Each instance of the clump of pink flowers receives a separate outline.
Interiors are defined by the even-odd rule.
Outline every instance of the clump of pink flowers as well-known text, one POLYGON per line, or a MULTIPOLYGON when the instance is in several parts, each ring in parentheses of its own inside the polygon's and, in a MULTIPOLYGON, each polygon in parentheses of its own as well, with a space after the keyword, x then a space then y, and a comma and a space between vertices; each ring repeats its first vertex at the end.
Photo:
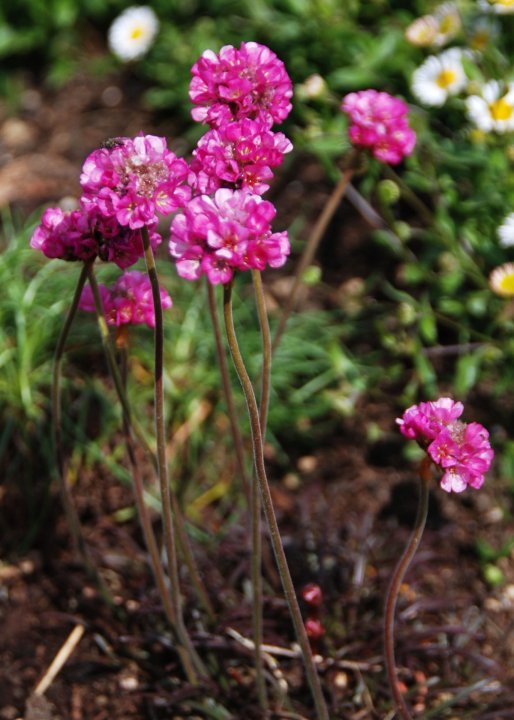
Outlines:
POLYGON ((269 127, 284 120, 291 110, 292 84, 282 61, 267 47, 254 42, 242 42, 239 49, 230 45, 222 47, 219 54, 207 49, 191 69, 192 77, 189 93, 191 101, 196 106, 191 113, 194 120, 207 123, 212 127, 219 127, 225 123, 244 118, 259 119, 265 122, 269 127))
POLYGON ((221 188, 213 196, 201 195, 193 198, 181 213, 177 214, 172 222, 169 248, 171 255, 175 257, 178 274, 185 279, 195 280, 205 275, 212 284, 229 283, 236 270, 263 269, 268 265, 275 268, 282 266, 285 262, 290 250, 287 232, 272 232, 271 223, 276 213, 273 204, 247 191, 221 188))
MULTIPOLYGON (((151 284, 147 274, 135 270, 126 272, 118 278, 111 288, 99 283, 99 289, 107 324, 117 326, 133 324, 145 324, 150 327, 155 327, 155 316, 151 284)), ((79 305, 80 309, 87 311, 95 311, 95 305, 93 295, 90 287, 86 286, 83 291, 79 305)), ((164 310, 172 307, 172 301, 166 289, 160 288, 161 305, 164 310)))
POLYGON ((211 194, 224 185, 237 189, 245 189, 260 195, 270 188, 267 182, 273 175, 271 168, 281 164, 285 153, 292 151, 292 144, 283 133, 271 131, 263 120, 244 119, 226 123, 210 130, 200 139, 193 153, 189 182, 197 192, 211 194))
POLYGON ((444 471, 440 485, 446 492, 462 492, 469 485, 477 490, 483 485, 485 474, 490 468, 494 454, 489 442, 489 432, 480 424, 475 422, 467 424, 459 420, 464 408, 462 403, 456 402, 449 398, 441 398, 433 402, 425 402, 409 407, 397 422, 403 435, 408 438, 414 439, 426 450, 432 461, 444 471))
MULTIPOLYGON (((45 210, 40 224, 33 233, 30 243, 32 248, 40 250, 47 258, 57 258, 67 261, 91 261, 98 257, 105 261, 111 261, 124 269, 134 264, 143 255, 143 249, 140 231, 130 229, 119 224, 115 217, 104 217, 95 206, 65 212, 60 207, 52 207, 45 210)), ((161 241, 161 237, 155 230, 155 221, 149 225, 150 242, 154 250, 161 241)))
POLYGON ((342 111, 348 114, 350 119, 349 136, 353 145, 369 149, 375 157, 382 162, 390 164, 398 164, 405 157, 411 154, 416 142, 416 134, 409 125, 407 116, 408 107, 405 102, 384 92, 370 89, 352 93, 344 97, 341 106, 342 111))
POLYGON ((95 207, 104 218, 115 218, 120 225, 136 229, 156 223, 159 215, 167 215, 176 210, 190 199, 191 191, 186 182, 189 172, 188 163, 168 149, 165 138, 142 134, 133 138, 116 138, 109 141, 102 147, 92 152, 84 162, 80 179, 83 190, 81 202, 87 208, 95 207))

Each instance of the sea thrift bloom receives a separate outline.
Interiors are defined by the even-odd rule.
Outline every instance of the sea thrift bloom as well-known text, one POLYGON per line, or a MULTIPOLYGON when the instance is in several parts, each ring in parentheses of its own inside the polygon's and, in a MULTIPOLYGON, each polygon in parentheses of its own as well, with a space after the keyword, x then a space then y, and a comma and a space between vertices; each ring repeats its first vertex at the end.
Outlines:
POLYGON ((498 228, 499 244, 504 248, 514 247, 514 213, 510 213, 505 219, 501 226, 498 228))
POLYGON ((421 66, 414 71, 412 78, 412 92, 420 102, 428 106, 442 106, 449 96, 455 95, 466 87, 467 79, 462 63, 462 59, 467 53, 457 48, 452 48, 440 54, 428 57, 421 66))
POLYGON ((352 143, 359 147, 369 148, 374 156, 380 161, 391 164, 397 164, 406 156, 410 155, 414 148, 416 140, 415 132, 409 127, 407 118, 408 106, 401 100, 386 93, 371 89, 349 94, 344 97, 340 108, 349 115, 351 122, 349 130, 349 136, 352 143))
POLYGON ((270 186, 265 182, 273 176, 271 168, 282 164, 284 154, 292 150, 292 144, 283 133, 273 133, 262 121, 245 119, 224 124, 220 128, 209 130, 199 141, 190 164, 191 171, 189 181, 196 191, 203 194, 211 194, 221 187, 229 185, 235 189, 243 188, 257 194, 263 194, 270 186))
POLYGON ((468 97, 466 101, 467 112, 470 119, 479 129, 488 132, 494 131, 502 133, 514 130, 514 83, 503 83, 493 80, 488 82, 483 86, 481 96, 475 95, 468 97))
POLYGON ((491 288, 495 293, 504 297, 514 297, 514 263, 510 262, 502 265, 494 269, 489 276, 489 284, 491 288))
POLYGON ((96 206, 103 217, 114 218, 122 225, 135 229, 157 222, 159 214, 166 215, 176 210, 189 200, 191 192, 184 184, 188 175, 189 169, 185 160, 178 158, 167 147, 165 138, 149 135, 139 135, 133 139, 127 138, 115 138, 106 142, 104 146, 92 152, 85 160, 80 179, 83 190, 82 202, 87 207, 96 206))
POLYGON ((190 98, 195 107, 192 111, 192 119, 217 127, 225 123, 244 118, 259 119, 263 121, 270 127, 275 123, 281 123, 287 116, 291 109, 292 85, 283 63, 269 48, 254 42, 242 43, 239 49, 229 45, 221 48, 219 55, 210 50, 206 50, 192 68, 192 78, 189 91, 190 98))
MULTIPOLYGON (((31 247, 42 251, 46 257, 72 261, 90 261, 98 257, 105 261, 112 261, 123 269, 135 263, 144 254, 140 231, 135 231, 120 225, 115 218, 104 218, 94 206, 89 209, 82 208, 67 213, 59 208, 48 208, 44 213, 40 224, 33 233, 30 243, 31 247)), ((150 241, 154 250, 161 241, 160 235, 154 231, 155 222, 149 228, 150 241)))
POLYGON ((469 485, 477 490, 484 483, 484 475, 489 470, 494 454, 489 442, 489 435, 486 429, 478 423, 467 424, 459 420, 463 410, 463 405, 448 398, 441 398, 434 402, 421 403, 410 407, 397 422, 403 435, 416 440, 426 450, 432 461, 444 471, 440 484, 445 491, 461 492, 469 485))
POLYGON ((193 281, 205 274, 210 282, 214 284, 230 282, 236 270, 263 269, 267 266, 279 267, 284 264, 290 250, 287 232, 271 233, 271 223, 276 213, 274 206, 257 195, 241 190, 219 189, 213 197, 205 195, 194 197, 180 214, 176 215, 172 223, 169 247, 171 255, 177 259, 177 272, 182 277, 193 281))
MULTIPOLYGON (((111 289, 99 283, 99 289, 101 296, 107 323, 114 326, 119 326, 129 324, 145 324, 151 327, 155 327, 155 316, 151 284, 147 274, 136 270, 126 272, 117 280, 111 289)), ((86 286, 83 291, 79 305, 80 309, 88 311, 95 311, 94 298, 90 287, 86 286)), ((165 289, 160 288, 161 303, 164 310, 173 307, 171 298, 165 289)))
POLYGON ((134 6, 126 9, 115 19, 109 29, 108 36, 108 43, 111 50, 121 61, 129 61, 138 59, 144 55, 150 47, 158 30, 159 24, 155 13, 150 6, 134 6))

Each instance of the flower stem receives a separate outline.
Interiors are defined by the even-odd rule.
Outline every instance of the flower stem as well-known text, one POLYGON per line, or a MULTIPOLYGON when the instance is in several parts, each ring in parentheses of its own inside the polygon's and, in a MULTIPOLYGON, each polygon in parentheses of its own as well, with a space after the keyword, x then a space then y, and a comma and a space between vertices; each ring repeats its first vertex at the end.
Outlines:
POLYGON ((324 235, 330 221, 341 201, 354 172, 353 167, 349 167, 344 172, 329 198, 310 235, 305 246, 301 257, 296 266, 293 286, 288 297, 273 339, 272 352, 275 352, 280 342, 290 315, 294 308, 304 273, 306 269, 312 262, 318 247, 324 235))
POLYGON ((55 348, 52 370, 51 401, 52 434, 57 467, 57 472, 61 497, 66 518, 75 552, 79 554, 87 572, 95 581, 103 598, 112 606, 112 599, 100 575, 84 539, 78 514, 72 499, 66 478, 64 456, 62 445, 61 385, 61 368, 67 339, 76 314, 81 296, 92 262, 88 262, 83 264, 71 304, 69 308, 55 348))
POLYGON ((329 720, 328 711, 323 696, 320 681, 314 663, 310 647, 284 551, 275 515, 264 463, 263 443, 257 401, 239 349, 232 316, 232 282, 224 284, 224 316, 227 338, 232 357, 245 397, 250 421, 255 470, 259 483, 264 510, 269 529, 271 541, 284 592, 297 638, 302 654, 307 677, 314 700, 318 720, 329 720))
POLYGON ((413 720, 400 690, 397 675, 394 648, 394 620, 396 605, 401 585, 406 572, 419 545, 425 527, 428 511, 430 464, 427 457, 422 463, 420 469, 420 488, 417 513, 414 528, 404 551, 394 571, 386 597, 384 615, 384 642, 386 670, 392 694, 397 707, 404 720, 413 720))
MULTIPOLYGON (((253 608, 253 633, 254 637, 257 687, 260 704, 265 713, 268 707, 264 674, 264 666, 262 654, 263 630, 262 552, 261 507, 259 484, 254 470, 252 481, 251 504, 252 566, 253 608)), ((261 273, 257 270, 252 270, 252 275, 261 334, 263 360, 261 376, 261 385, 259 415, 260 428, 263 446, 265 442, 266 427, 269 403, 271 366, 271 337, 263 290, 261 273)))
POLYGON ((228 414, 238 470, 241 478, 245 494, 249 496, 250 488, 250 484, 245 467, 245 462, 244 447, 236 411, 230 380, 217 310, 214 286, 207 279, 206 283, 209 309, 214 334, 218 363, 222 381, 222 385, 228 414))
POLYGON ((168 571, 171 584, 171 593, 177 634, 182 646, 181 656, 186 673, 191 682, 198 683, 197 673, 206 677, 207 672, 203 663, 196 652, 187 631, 182 614, 182 603, 180 594, 177 553, 175 541, 174 514, 172 509, 171 492, 167 469, 164 411, 163 372, 163 351, 164 347, 163 316, 159 284, 153 252, 151 247, 147 227, 142 227, 142 239, 148 276, 151 284, 155 318, 154 371, 154 404, 157 450, 157 464, 162 506, 164 539, 164 545, 166 550, 168 571))

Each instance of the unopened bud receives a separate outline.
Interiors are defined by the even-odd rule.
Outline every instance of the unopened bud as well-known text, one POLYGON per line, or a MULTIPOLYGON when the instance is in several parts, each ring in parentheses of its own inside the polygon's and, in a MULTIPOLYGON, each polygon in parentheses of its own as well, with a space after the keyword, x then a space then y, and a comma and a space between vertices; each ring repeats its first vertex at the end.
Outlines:
POLYGON ((302 591, 301 595, 303 600, 309 605, 314 607, 318 607, 322 604, 323 600, 323 596, 321 588, 316 583, 310 583, 305 585, 302 591))

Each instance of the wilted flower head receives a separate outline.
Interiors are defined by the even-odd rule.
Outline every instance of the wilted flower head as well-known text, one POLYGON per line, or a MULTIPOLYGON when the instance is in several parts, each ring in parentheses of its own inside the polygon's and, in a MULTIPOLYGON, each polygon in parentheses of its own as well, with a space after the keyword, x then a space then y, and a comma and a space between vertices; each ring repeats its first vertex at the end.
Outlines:
POLYGON ((391 164, 397 164, 406 156, 410 155, 414 148, 416 140, 416 133, 409 127, 407 118, 408 106, 403 101, 384 92, 370 89, 358 92, 351 93, 343 98, 341 109, 349 115, 351 122, 349 130, 349 136, 352 143, 359 147, 369 148, 374 156, 380 161, 391 164))
POLYGON ((120 224, 135 229, 157 222, 159 214, 166 215, 174 211, 187 202, 191 193, 190 189, 184 185, 189 171, 187 163, 168 149, 165 138, 142 134, 133 138, 115 138, 90 154, 84 162, 80 179, 83 190, 82 202, 87 207, 96 207, 103 217, 116 219, 120 224))
MULTIPOLYGON (((147 274, 136 270, 126 272, 118 278, 111 288, 99 283, 99 289, 107 323, 114 326, 133 324, 145 324, 151 327, 155 327, 155 316, 151 284, 147 274)), ((95 305, 93 295, 90 286, 86 286, 83 290, 79 305, 80 309, 87 311, 95 311, 95 305)), ((164 310, 173 307, 171 298, 165 289, 160 288, 161 305, 164 310)))
POLYGON ((195 280, 205 274, 210 282, 214 284, 230 282, 236 270, 263 269, 267 266, 278 267, 284 265, 290 249, 287 232, 271 233, 271 223, 276 213, 275 207, 257 195, 241 190, 220 189, 211 197, 204 195, 194 197, 181 213, 177 214, 172 222, 169 249, 171 254, 176 260, 178 274, 185 279, 195 280))
POLYGON ((502 133, 514 130, 514 83, 501 83, 492 79, 483 86, 481 95, 473 95, 467 98, 466 103, 467 112, 470 119, 479 129, 488 132, 494 131, 502 133))
POLYGON ((478 423, 465 423, 459 420, 463 410, 463 405, 448 398, 440 398, 439 400, 412 406, 406 410, 402 417, 396 420, 404 437, 416 440, 426 450, 432 461, 444 471, 440 485, 446 492, 461 492, 469 485, 477 490, 483 485, 485 473, 489 470, 494 454, 489 442, 489 435, 486 429, 478 423))
MULTIPOLYGON (((144 254, 140 231, 130 229, 119 224, 115 218, 104 218, 95 206, 88 208, 83 207, 70 212, 65 212, 59 208, 48 208, 44 213, 40 224, 33 233, 30 243, 31 247, 42 251, 46 257, 72 261, 90 261, 98 257, 105 261, 111 261, 123 269, 135 263, 144 254)), ((161 241, 160 235, 155 232, 155 223, 148 226, 151 245, 155 249, 161 241)))
POLYGON ((159 23, 154 11, 148 6, 134 6, 126 9, 115 19, 109 29, 108 36, 108 43, 111 50, 117 57, 124 61, 136 60, 144 55, 150 47, 158 30, 159 23))
POLYGON ((274 133, 261 121, 247 118, 224 124, 217 129, 210 129, 199 141, 194 151, 189 182, 198 193, 211 194, 221 187, 229 185, 235 189, 245 189, 260 195, 269 188, 267 182, 273 175, 271 168, 282 164, 284 154, 292 150, 292 144, 283 133, 274 133))
POLYGON ((514 263, 510 262, 502 265, 494 269, 489 276, 489 284, 491 288, 495 293, 504 297, 514 297, 514 263))
POLYGON ((292 85, 283 63, 269 48, 254 42, 242 43, 239 49, 229 45, 221 48, 219 55, 207 49, 191 69, 192 77, 189 93, 191 101, 196 105, 191 114, 194 120, 207 123, 212 127, 218 127, 224 123, 244 118, 259 119, 265 122, 269 127, 284 120, 291 110, 292 85))
POLYGON ((510 213, 505 219, 498 229, 498 234, 500 241, 499 243, 502 247, 507 248, 514 246, 514 213, 510 213))
POLYGON ((458 93, 466 87, 467 79, 461 60, 466 56, 466 52, 456 48, 452 48, 440 54, 428 57, 419 68, 414 71, 412 78, 412 90, 417 99, 424 104, 430 106, 442 106, 448 97, 458 93))

